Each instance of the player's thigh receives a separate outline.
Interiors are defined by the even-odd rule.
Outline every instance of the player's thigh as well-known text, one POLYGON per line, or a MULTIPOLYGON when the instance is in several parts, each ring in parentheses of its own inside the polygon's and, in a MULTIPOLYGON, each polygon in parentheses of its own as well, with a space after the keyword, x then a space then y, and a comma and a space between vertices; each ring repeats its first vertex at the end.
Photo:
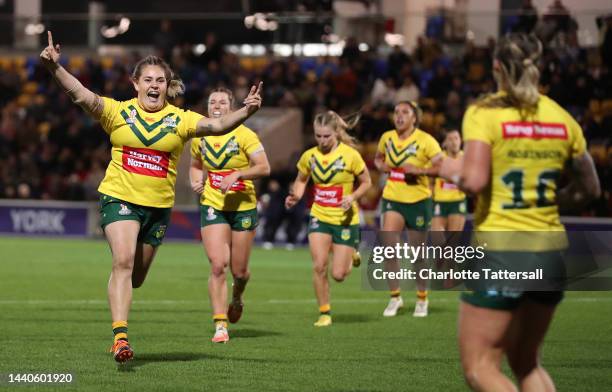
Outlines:
POLYGON ((312 232, 308 234, 309 246, 313 262, 313 266, 316 270, 320 271, 326 268, 327 266, 330 250, 331 252, 332 240, 332 236, 330 233, 312 232))
POLYGON ((458 328, 458 334, 460 354, 464 371, 470 371, 475 367, 487 364, 499 365, 503 356, 507 336, 513 316, 513 312, 508 310, 502 310, 476 306, 462 301, 460 305, 458 328))
POLYGON ((253 242, 255 235, 255 230, 247 230, 243 231, 231 231, 231 252, 230 261, 232 272, 235 275, 242 276, 248 272, 248 264, 253 242))
POLYGON ((131 267, 133 266, 134 258, 136 253, 137 241, 140 229, 140 223, 135 220, 120 220, 107 224, 104 228, 104 232, 112 252, 114 264, 118 263, 123 265, 127 264, 131 267))
POLYGON ((442 216, 435 216, 432 218, 431 225, 431 231, 445 231, 447 226, 447 218, 442 216))
POLYGON ((202 227, 201 230, 202 240, 205 251, 213 269, 223 268, 224 269, 229 263, 231 252, 232 231, 229 224, 223 223, 213 224, 202 227))
POLYGON ((332 274, 335 276, 345 276, 351 270, 352 264, 352 258, 355 248, 351 246, 344 244, 338 244, 334 243, 332 246, 332 274))
MULTIPOLYGON (((447 229, 448 231, 459 232, 463 231, 465 225, 466 219, 465 215, 463 214, 452 214, 448 216, 448 220, 447 229)), ((433 229, 433 221, 432 223, 432 231, 433 229)))
POLYGON ((382 231, 390 231, 401 232, 405 227, 405 220, 403 216, 400 212, 396 211, 389 210, 384 212, 382 218, 382 231))

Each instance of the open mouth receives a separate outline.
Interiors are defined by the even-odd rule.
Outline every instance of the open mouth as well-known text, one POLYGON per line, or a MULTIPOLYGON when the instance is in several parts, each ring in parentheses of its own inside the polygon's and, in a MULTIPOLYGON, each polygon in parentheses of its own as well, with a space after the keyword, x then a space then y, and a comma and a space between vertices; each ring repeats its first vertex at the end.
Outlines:
POLYGON ((221 117, 222 115, 223 114, 219 111, 213 111, 212 114, 213 117, 221 117))
POLYGON ((150 101, 156 102, 159 100, 160 96, 160 95, 159 91, 150 91, 147 93, 147 97, 148 97, 150 101))

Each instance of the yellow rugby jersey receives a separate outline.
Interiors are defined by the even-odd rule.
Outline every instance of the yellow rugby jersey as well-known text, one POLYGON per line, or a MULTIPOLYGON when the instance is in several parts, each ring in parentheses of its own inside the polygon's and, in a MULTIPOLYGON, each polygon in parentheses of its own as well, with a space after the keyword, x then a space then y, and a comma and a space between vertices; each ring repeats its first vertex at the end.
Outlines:
MULTIPOLYGON (((434 195, 433 200, 439 202, 453 202, 465 200, 466 196, 464 192, 461 191, 457 185, 451 182, 445 180, 439 177, 435 179, 434 191, 434 195)), ((459 157, 463 155, 463 151, 460 151, 458 155, 459 157)), ((447 154, 443 151, 442 153, 446 158, 447 154)))
POLYGON ((516 108, 487 108, 471 106, 465 114, 462 126, 464 141, 477 140, 488 144, 492 147, 491 168, 491 182, 485 191, 478 196, 475 214, 475 229, 481 231, 563 231, 564 227, 560 222, 556 198, 557 182, 566 161, 585 153, 586 145, 582 130, 576 121, 566 111, 550 98, 540 95, 537 111, 531 118, 522 119, 516 108))
POLYGON ((314 185, 314 200, 310 214, 322 222, 343 226, 359 224, 358 202, 354 201, 351 209, 344 211, 341 206, 342 197, 352 194, 355 180, 366 168, 365 162, 357 150, 341 142, 333 151, 323 154, 316 146, 304 152, 297 164, 299 172, 312 178, 314 185))
POLYGON ((415 203, 431 197, 431 191, 428 177, 424 175, 412 179, 406 178, 401 168, 405 164, 410 164, 420 168, 425 168, 431 165, 431 159, 441 152, 441 147, 433 136, 417 128, 408 138, 401 140, 396 130, 387 131, 382 135, 378 145, 378 152, 384 154, 386 163, 391 169, 383 191, 383 198, 396 202, 407 203, 415 203))
POLYGON ((253 180, 240 180, 234 183, 227 193, 223 194, 220 189, 222 179, 234 171, 249 168, 249 155, 264 149, 256 133, 244 125, 240 125, 232 131, 227 134, 219 136, 211 136, 193 139, 191 147, 191 154, 193 158, 200 161, 207 172, 207 177, 201 198, 200 203, 223 211, 242 211, 256 208, 256 195, 253 180))
POLYGON ((106 174, 98 189, 99 192, 139 205, 160 208, 173 207, 175 196, 176 166, 185 142, 194 136, 198 121, 204 116, 191 111, 186 111, 175 106, 168 104, 158 112, 150 113, 139 107, 137 98, 120 102, 103 96, 104 106, 100 121, 102 127, 109 135, 112 146, 111 161, 107 167, 106 174))

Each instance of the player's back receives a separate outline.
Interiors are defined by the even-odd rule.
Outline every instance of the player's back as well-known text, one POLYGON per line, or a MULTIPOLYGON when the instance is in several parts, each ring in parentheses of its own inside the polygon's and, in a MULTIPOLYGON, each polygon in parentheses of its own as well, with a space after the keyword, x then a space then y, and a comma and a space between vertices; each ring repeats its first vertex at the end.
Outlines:
POLYGON ((580 127, 572 117, 554 101, 545 96, 540 96, 537 109, 533 114, 522 116, 517 108, 494 108, 481 104, 472 106, 465 115, 463 127, 465 141, 476 140, 483 141, 491 145, 491 178, 489 186, 478 198, 475 216, 476 229, 482 231, 559 231, 564 229, 560 221, 556 200, 557 182, 567 160, 584 152, 586 144, 580 127))

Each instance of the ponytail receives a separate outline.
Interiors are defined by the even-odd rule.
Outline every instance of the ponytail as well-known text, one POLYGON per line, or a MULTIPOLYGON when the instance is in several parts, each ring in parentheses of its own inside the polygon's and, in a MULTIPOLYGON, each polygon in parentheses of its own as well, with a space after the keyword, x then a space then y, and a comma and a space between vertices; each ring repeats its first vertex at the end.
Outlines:
POLYGON ((321 127, 328 126, 332 128, 335 133, 337 138, 339 141, 352 147, 356 147, 357 143, 356 139, 347 132, 354 128, 362 115, 358 112, 351 114, 343 118, 335 112, 330 110, 326 112, 317 114, 314 120, 314 127, 321 127))

